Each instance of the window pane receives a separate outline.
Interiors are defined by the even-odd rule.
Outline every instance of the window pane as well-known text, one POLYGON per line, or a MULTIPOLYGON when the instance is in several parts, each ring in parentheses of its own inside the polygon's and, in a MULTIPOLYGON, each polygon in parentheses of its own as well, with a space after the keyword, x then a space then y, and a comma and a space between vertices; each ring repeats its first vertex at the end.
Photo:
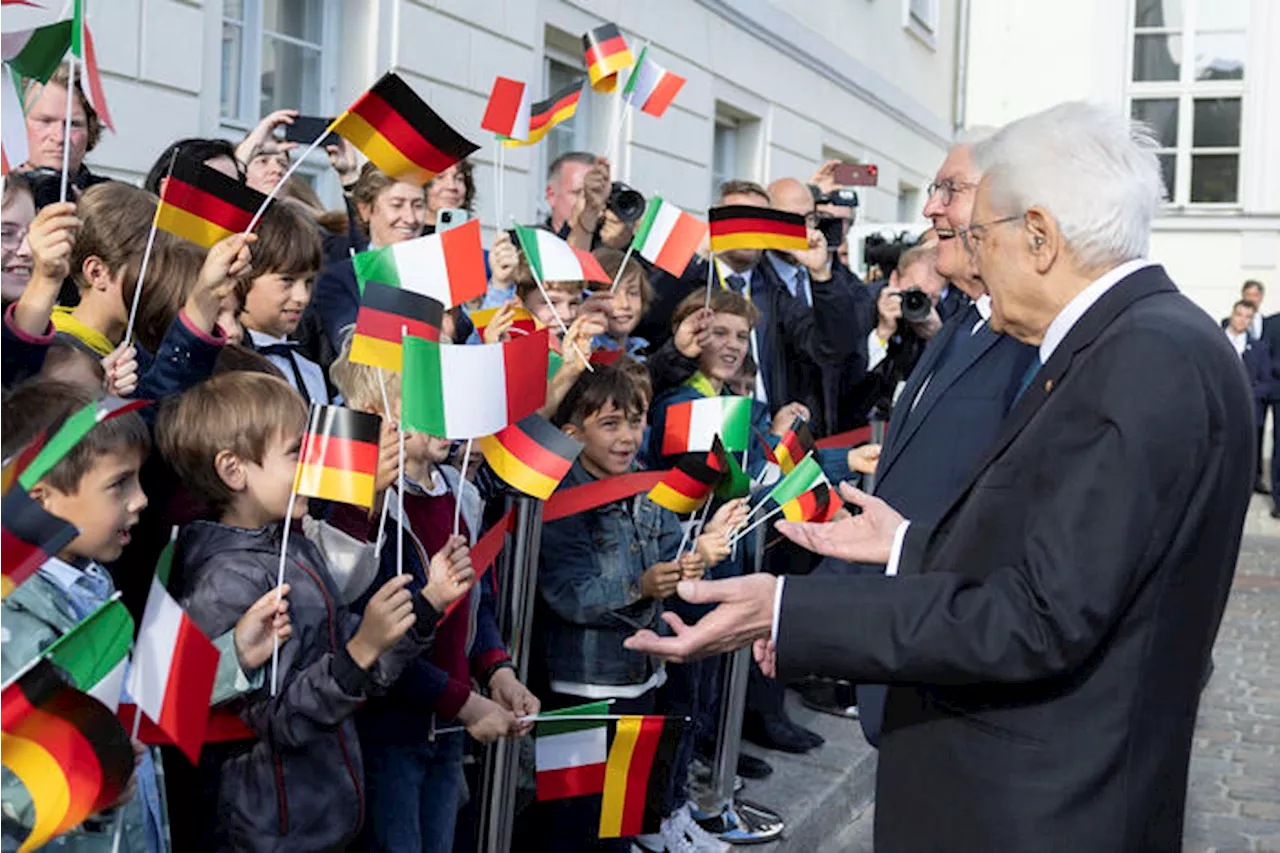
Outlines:
POLYGON ((1165 190, 1165 200, 1173 200, 1176 196, 1176 155, 1172 154, 1158 154, 1165 190))
POLYGON ((319 111, 320 79, 319 74, 320 56, 318 51, 278 41, 264 36, 263 43, 260 108, 262 116, 279 109, 297 109, 307 115, 316 115, 319 111))
POLYGON ((1133 80, 1141 82, 1148 81, 1175 81, 1179 79, 1182 44, 1181 36, 1157 35, 1135 35, 1133 80))
POLYGON ((263 26, 265 31, 285 34, 317 44, 321 41, 323 5, 322 0, 263 0, 263 26))
POLYGON ((1247 41, 1246 33, 1240 33, 1213 33, 1197 35, 1195 41, 1195 61, 1196 79, 1201 80, 1243 80, 1247 41))
POLYGON ((242 65, 242 29, 238 26, 224 23, 222 30, 221 57, 221 116, 226 117, 239 117, 241 113, 240 104, 240 72, 242 65))
POLYGON ((223 7, 223 14, 224 18, 234 20, 242 23, 244 17, 243 0, 224 0, 223 7))
POLYGON ((1181 0, 1135 0, 1135 27, 1156 27, 1181 28, 1182 22, 1181 0))
POLYGON ((1233 203, 1237 201, 1238 187, 1238 155, 1194 155, 1192 159, 1191 192, 1191 202, 1208 203, 1233 203))
POLYGON ((1131 118, 1144 122, 1152 128, 1159 147, 1166 148, 1175 148, 1177 144, 1178 118, 1178 101, 1175 97, 1166 99, 1135 99, 1131 105, 1131 118))
POLYGON ((1196 29, 1223 29, 1244 30, 1248 27, 1250 0, 1197 0, 1198 19, 1199 23, 1196 29))
POLYGON ((1210 99, 1196 98, 1194 103, 1193 139, 1192 144, 1194 148, 1226 147, 1238 147, 1240 143, 1241 98, 1220 98, 1210 99))
POLYGON ((737 177, 737 126, 722 124, 718 122, 714 126, 712 176, 712 199, 718 199, 720 185, 737 177))

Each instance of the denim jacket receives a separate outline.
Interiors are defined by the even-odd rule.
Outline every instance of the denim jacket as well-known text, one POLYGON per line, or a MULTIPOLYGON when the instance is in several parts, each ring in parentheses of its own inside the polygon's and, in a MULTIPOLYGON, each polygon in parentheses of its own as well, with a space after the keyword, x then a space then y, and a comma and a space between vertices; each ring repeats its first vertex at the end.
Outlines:
MULTIPOLYGON (((623 641, 640 628, 657 629, 662 603, 641 595, 640 578, 649 567, 674 558, 682 533, 674 514, 640 495, 542 525, 538 586, 542 607, 546 665, 552 680, 605 685, 643 684, 654 672, 657 664, 649 657, 623 648, 623 641)), ((566 490, 596 480, 578 461, 559 487, 566 490)))

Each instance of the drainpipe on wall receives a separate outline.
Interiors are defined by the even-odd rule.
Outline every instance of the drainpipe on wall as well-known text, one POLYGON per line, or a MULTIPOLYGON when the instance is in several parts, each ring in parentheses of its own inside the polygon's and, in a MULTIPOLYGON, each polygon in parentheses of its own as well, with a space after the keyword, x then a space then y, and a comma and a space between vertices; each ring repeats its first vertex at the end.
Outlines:
POLYGON ((968 55, 967 57, 970 7, 970 0, 960 0, 958 8, 958 17, 956 35, 956 61, 955 90, 953 108, 953 131, 958 134, 966 125, 966 95, 968 55))

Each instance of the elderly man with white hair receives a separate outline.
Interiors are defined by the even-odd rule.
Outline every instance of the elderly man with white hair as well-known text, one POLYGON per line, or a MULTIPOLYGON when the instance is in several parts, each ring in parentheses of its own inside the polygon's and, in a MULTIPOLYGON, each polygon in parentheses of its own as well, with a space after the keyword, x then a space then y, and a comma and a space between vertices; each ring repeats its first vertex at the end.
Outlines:
POLYGON ((818 673, 890 684, 877 779, 876 848, 885 851, 1172 851, 1180 849, 1188 764, 1199 692, 1229 588, 1251 486, 1251 460, 1233 450, 1250 441, 1250 394, 1233 350, 1214 323, 1176 289, 1162 268, 1144 259, 1163 186, 1152 140, 1114 112, 1083 104, 1065 104, 1013 123, 973 149, 982 173, 970 224, 960 230, 992 298, 992 327, 1039 349, 1018 400, 974 475, 935 525, 913 524, 883 502, 843 485, 841 494, 862 512, 826 525, 778 524, 783 534, 812 550, 854 561, 889 563, 887 576, 776 579, 767 575, 680 585, 682 598, 720 605, 692 627, 669 618, 676 636, 636 635, 628 646, 677 659, 755 643, 767 671, 818 673))

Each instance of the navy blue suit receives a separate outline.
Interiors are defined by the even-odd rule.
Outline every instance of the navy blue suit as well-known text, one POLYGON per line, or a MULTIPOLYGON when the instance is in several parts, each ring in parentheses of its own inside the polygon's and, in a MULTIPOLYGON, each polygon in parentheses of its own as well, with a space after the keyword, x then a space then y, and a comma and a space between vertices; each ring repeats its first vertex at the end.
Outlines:
POLYGON ((313 295, 308 311, 317 317, 326 337, 336 351, 340 349, 342 338, 341 332, 348 326, 354 325, 360 304, 360 293, 352 260, 347 258, 329 264, 322 269, 315 282, 313 295))
MULTIPOLYGON (((932 527, 966 484, 1005 417, 1037 352, 1034 348, 992 331, 986 323, 970 334, 980 315, 967 307, 954 313, 923 353, 894 407, 876 474, 874 493, 909 519, 932 527)), ((880 685, 857 685, 859 717, 868 741, 877 746, 887 688, 880 685)), ((832 572, 881 573, 885 568, 826 560, 818 570, 832 572)))
POLYGON ((1280 509, 1280 426, 1276 426, 1280 421, 1280 312, 1264 319, 1262 340, 1269 349, 1271 358, 1271 382, 1269 396, 1273 417, 1273 443, 1271 457, 1271 493, 1274 503, 1274 507, 1280 509))

